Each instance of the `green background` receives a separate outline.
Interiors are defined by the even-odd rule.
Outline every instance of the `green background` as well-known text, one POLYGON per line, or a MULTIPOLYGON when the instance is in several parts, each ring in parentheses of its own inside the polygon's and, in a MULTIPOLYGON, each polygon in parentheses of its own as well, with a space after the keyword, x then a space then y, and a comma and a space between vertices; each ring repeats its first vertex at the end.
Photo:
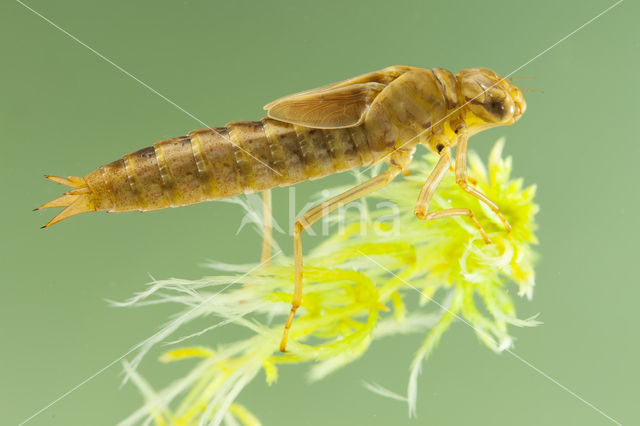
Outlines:
MULTIPOLYGON (((16 2, 6 1, 0 7, 1 80, 0 261, 0 424, 17 424, 146 338, 173 312, 170 308, 115 309, 104 300, 125 300, 153 277, 197 278, 208 272, 199 265, 209 259, 231 262, 255 262, 261 249, 258 236, 248 228, 235 235, 242 213, 238 206, 216 202, 143 214, 83 215, 46 230, 39 229, 53 214, 30 209, 60 194, 62 187, 44 180, 42 174, 83 175, 126 153, 203 126, 16 2)), ((638 140, 640 41, 637 28, 638 3, 628 0, 520 70, 515 76, 536 76, 520 86, 545 90, 544 94, 528 93, 528 111, 516 126, 488 131, 473 138, 470 145, 484 156, 498 136, 507 136, 506 152, 514 157, 514 174, 538 185, 540 257, 534 301, 518 301, 522 318, 541 312, 542 327, 517 330, 514 352, 623 424, 639 424, 638 403, 639 299, 638 140)), ((486 66, 506 75, 611 5, 613 1, 494 1, 346 2, 64 1, 29 0, 29 5, 211 126, 262 117, 261 106, 274 98, 395 64, 451 69, 486 66)), ((604 425, 612 422, 510 354, 495 355, 481 344, 469 328, 458 322, 446 335, 419 379, 418 420, 408 420, 405 404, 379 397, 361 387, 364 379, 404 393, 410 359, 421 336, 394 337, 373 345, 364 358, 315 385, 304 384, 305 367, 284 368, 278 384, 268 388, 260 375, 238 398, 268 425, 330 424, 533 425, 547 424, 604 425)), ((116 364, 32 420, 31 425, 114 425, 143 401, 131 383, 120 388, 121 366, 116 364)), ((163 366, 150 357, 142 372, 158 387, 182 372, 187 366, 163 366)), ((322 188, 351 180, 345 174, 299 185, 297 210, 322 188)), ((287 190, 275 191, 276 217, 283 224, 288 220, 287 190)), ((278 236, 283 248, 292 251, 288 237, 278 236)))

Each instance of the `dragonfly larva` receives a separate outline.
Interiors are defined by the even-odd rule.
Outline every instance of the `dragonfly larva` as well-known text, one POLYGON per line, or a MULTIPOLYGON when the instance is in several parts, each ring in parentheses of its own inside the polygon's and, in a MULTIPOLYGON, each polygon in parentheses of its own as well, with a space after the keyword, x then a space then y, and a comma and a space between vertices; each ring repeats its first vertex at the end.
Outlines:
MULTIPOLYGON (((510 226, 494 203, 468 182, 466 165, 467 143, 470 136, 488 128, 515 123, 525 111, 526 104, 520 89, 487 68, 471 68, 462 70, 455 75, 443 68, 428 69, 406 66, 394 66, 316 89, 284 97, 266 105, 267 116, 261 120, 232 122, 223 127, 195 130, 185 136, 163 140, 106 165, 83 177, 46 177, 74 189, 38 208, 65 207, 45 227, 80 213, 102 210, 111 212, 144 211, 181 206, 263 190, 266 210, 270 209, 270 189, 385 161, 390 164, 386 171, 351 189, 314 207, 298 218, 294 226, 295 285, 291 308, 279 348, 285 352, 289 330, 295 313, 302 301, 303 266, 301 233, 324 215, 349 202, 385 186, 399 174, 406 172, 418 144, 422 144, 439 155, 439 160, 419 193, 414 213, 419 219, 430 220, 454 216, 466 216, 472 221, 486 242, 491 241, 471 210, 462 207, 428 212, 429 202, 452 162, 451 149, 455 147, 455 176, 461 188, 484 203, 497 214, 509 232, 510 226)), ((263 244, 263 260, 268 258, 269 244, 263 244)))

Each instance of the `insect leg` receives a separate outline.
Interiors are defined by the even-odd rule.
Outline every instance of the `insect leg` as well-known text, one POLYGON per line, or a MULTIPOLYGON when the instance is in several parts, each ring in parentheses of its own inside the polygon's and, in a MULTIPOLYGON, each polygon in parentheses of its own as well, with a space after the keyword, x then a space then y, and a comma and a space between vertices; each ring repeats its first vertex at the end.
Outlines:
POLYGON ((263 240, 261 261, 264 266, 268 266, 272 248, 272 207, 271 190, 268 189, 262 192, 263 206, 263 240))
POLYGON ((467 152, 468 132, 465 126, 459 131, 456 152, 455 170, 456 176, 456 183, 465 191, 478 199, 489 207, 499 218, 503 223, 507 231, 510 232, 512 228, 500 211, 497 205, 477 189, 472 186, 469 186, 469 181, 466 164, 467 156, 467 152))
POLYGON ((491 242, 488 236, 470 209, 462 208, 456 208, 440 210, 432 212, 428 212, 429 205, 434 193, 449 167, 451 160, 450 148, 445 148, 440 153, 441 157, 434 169, 423 186, 418 198, 414 213, 420 220, 432 220, 454 216, 468 216, 478 229, 484 240, 487 244, 491 242))
POLYGON ((294 248, 295 284, 291 308, 283 333, 280 345, 280 351, 286 352, 286 347, 289 331, 296 311, 301 304, 302 300, 303 260, 301 232, 326 215, 340 207, 354 200, 381 188, 385 186, 389 183, 401 172, 402 168, 392 163, 387 171, 376 176, 351 189, 328 200, 310 209, 302 216, 295 221, 293 238, 294 248))

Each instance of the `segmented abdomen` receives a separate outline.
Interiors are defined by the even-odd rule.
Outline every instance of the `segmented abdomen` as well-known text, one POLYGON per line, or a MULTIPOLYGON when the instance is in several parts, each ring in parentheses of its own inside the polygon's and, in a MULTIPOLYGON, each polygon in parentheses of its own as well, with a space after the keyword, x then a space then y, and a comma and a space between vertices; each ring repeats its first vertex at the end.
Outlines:
POLYGON ((386 153, 373 150, 362 127, 339 129, 312 129, 266 118, 261 121, 232 122, 225 127, 192 131, 186 136, 163 140, 104 166, 84 178, 95 197, 95 210, 106 209, 111 211, 150 210, 185 205, 283 186, 291 185, 304 180, 315 179, 375 162, 386 153))

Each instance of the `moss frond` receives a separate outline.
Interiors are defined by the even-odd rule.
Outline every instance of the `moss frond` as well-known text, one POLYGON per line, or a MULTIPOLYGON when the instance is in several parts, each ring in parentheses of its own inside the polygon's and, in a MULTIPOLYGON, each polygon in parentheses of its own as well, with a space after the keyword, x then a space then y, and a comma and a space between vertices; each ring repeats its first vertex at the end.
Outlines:
MULTIPOLYGON (((493 243, 486 245, 475 227, 463 216, 427 222, 416 219, 412 212, 418 192, 434 165, 435 157, 431 155, 412 161, 411 176, 397 180, 368 198, 379 205, 358 216, 347 209, 338 210, 332 217, 341 219, 345 225, 305 255, 303 304, 294 321, 286 356, 277 350, 293 289, 293 260, 281 253, 274 258, 270 266, 211 264, 222 274, 191 281, 174 279, 152 282, 148 288, 121 305, 140 306, 164 303, 183 305, 183 311, 141 346, 137 354, 125 367, 126 376, 141 390, 145 404, 122 423, 132 424, 145 420, 161 425, 230 424, 259 425, 256 417, 235 401, 241 390, 263 370, 268 384, 277 382, 279 368, 294 363, 310 363, 309 380, 318 380, 361 357, 368 349, 372 341, 396 334, 415 333, 425 335, 413 358, 406 397, 374 385, 367 385, 373 392, 408 402, 410 415, 415 414, 418 375, 422 366, 449 327, 457 320, 473 327, 480 341, 495 352, 511 346, 510 326, 535 326, 538 321, 518 318, 509 286, 515 285, 519 296, 531 297, 534 285, 534 253, 531 246, 536 243, 534 216, 539 208, 533 202, 535 186, 524 187, 522 179, 511 179, 512 160, 501 156, 504 140, 499 140, 490 154, 487 168, 475 153, 469 157, 470 174, 479 189, 497 204, 514 229, 507 234, 498 216, 459 188, 452 173, 447 174, 433 199, 431 210, 455 207, 468 207, 474 211, 493 243), (149 349, 167 342, 188 346, 171 348, 160 357, 161 362, 191 362, 193 366, 189 373, 157 392, 136 371, 149 349), (212 348, 202 344, 189 345, 189 340, 199 336, 201 341, 217 328, 236 326, 246 329, 245 337, 212 348), (181 334, 196 320, 207 325, 196 332, 181 334)), ((324 198, 343 189, 335 188, 323 194, 324 198)))

